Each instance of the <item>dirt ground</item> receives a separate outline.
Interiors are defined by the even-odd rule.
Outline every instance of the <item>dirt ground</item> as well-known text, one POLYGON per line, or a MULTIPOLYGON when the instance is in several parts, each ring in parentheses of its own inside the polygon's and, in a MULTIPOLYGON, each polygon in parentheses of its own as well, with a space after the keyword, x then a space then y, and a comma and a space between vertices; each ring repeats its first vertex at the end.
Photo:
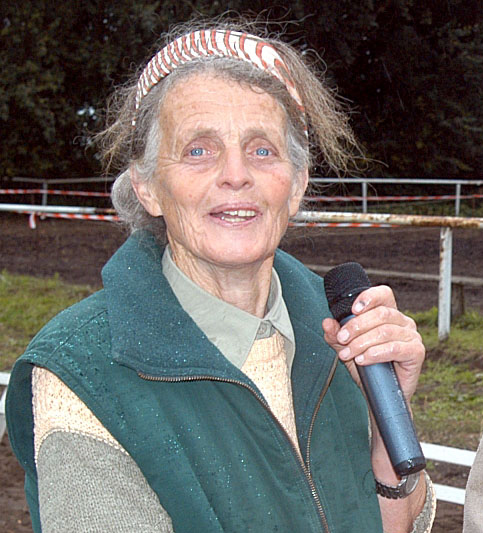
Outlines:
MULTIPOLYGON (((50 276, 56 273, 69 282, 84 283, 100 286, 100 268, 126 237, 117 226, 103 222, 59 220, 49 219, 37 222, 37 229, 30 230, 26 216, 0 214, 0 270, 39 276, 50 276)), ((307 264, 334 265, 350 260, 360 262, 364 267, 382 270, 437 274, 439 269, 439 228, 373 228, 293 229, 289 231, 282 247, 307 264)), ((21 469, 13 457, 6 434, 0 444, 0 531, 7 533, 23 533, 32 531, 23 492, 23 477, 21 469)), ((478 230, 457 229, 453 239, 453 275, 480 277, 483 270, 483 233, 478 230)), ((379 278, 373 278, 373 283, 387 283, 393 287, 401 309, 416 311, 424 310, 437 305, 438 292, 437 283, 379 278)), ((453 533, 461 531, 463 510, 461 506, 439 502, 433 533, 453 533)), ((433 476, 435 482, 465 487, 467 470, 440 464, 433 476)), ((483 310, 483 288, 467 288, 464 293, 466 307, 483 310)))

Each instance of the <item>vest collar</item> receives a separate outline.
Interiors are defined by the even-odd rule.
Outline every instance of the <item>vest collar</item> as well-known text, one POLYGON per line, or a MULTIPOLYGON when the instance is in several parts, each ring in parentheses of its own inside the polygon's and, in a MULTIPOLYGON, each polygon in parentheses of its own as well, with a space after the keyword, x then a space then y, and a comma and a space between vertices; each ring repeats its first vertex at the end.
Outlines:
POLYGON ((152 234, 146 231, 136 231, 115 253, 102 270, 103 283, 106 294, 114 360, 133 369, 139 373, 161 378, 173 378, 181 375, 186 377, 215 374, 219 377, 226 377, 234 368, 208 340, 187 313, 182 309, 162 272, 161 260, 163 251, 152 234))

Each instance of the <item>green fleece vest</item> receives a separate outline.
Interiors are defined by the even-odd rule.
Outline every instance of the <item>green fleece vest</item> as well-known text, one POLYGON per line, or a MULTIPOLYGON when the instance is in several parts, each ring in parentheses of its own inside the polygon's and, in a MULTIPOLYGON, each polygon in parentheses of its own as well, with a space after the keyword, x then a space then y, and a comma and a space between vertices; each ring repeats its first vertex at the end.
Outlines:
POLYGON ((344 366, 336 362, 334 353, 322 339, 321 320, 329 315, 322 280, 282 251, 277 251, 275 264, 295 334, 296 352, 292 370, 292 383, 298 439, 304 460, 299 459, 286 433, 271 412, 256 385, 222 355, 181 308, 161 271, 161 251, 151 234, 139 232, 130 237, 103 269, 104 289, 61 313, 39 332, 13 369, 6 404, 9 437, 14 451, 26 472, 26 492, 35 532, 41 532, 33 448, 31 396, 31 365, 48 367, 79 396, 134 459, 171 518, 176 533, 266 532, 293 533, 323 532, 340 533, 378 533, 382 528, 369 454, 367 409, 361 395, 344 366))

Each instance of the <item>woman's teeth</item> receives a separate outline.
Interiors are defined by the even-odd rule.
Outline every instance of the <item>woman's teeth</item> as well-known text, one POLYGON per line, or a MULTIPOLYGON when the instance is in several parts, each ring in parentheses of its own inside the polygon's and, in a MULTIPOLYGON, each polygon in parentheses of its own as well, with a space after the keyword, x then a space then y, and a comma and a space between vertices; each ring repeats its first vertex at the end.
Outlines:
POLYGON ((257 214, 252 210, 230 210, 228 211, 223 211, 220 215, 220 219, 232 222, 240 222, 253 217, 257 214))

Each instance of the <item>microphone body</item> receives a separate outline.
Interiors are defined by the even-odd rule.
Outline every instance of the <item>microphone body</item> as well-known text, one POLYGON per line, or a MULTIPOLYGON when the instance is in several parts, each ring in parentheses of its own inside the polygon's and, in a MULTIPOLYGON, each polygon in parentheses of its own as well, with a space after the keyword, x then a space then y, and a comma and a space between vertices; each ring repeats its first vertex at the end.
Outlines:
MULTIPOLYGON (((398 475, 404 476, 420 471, 426 466, 425 460, 409 410, 392 363, 388 362, 365 366, 356 365, 368 402, 377 424, 394 469, 398 475)), ((329 271, 324 278, 325 286, 330 309, 335 318, 343 325, 353 318, 351 307, 358 294, 370 287, 370 283, 366 273, 358 263, 345 263, 329 271)))

